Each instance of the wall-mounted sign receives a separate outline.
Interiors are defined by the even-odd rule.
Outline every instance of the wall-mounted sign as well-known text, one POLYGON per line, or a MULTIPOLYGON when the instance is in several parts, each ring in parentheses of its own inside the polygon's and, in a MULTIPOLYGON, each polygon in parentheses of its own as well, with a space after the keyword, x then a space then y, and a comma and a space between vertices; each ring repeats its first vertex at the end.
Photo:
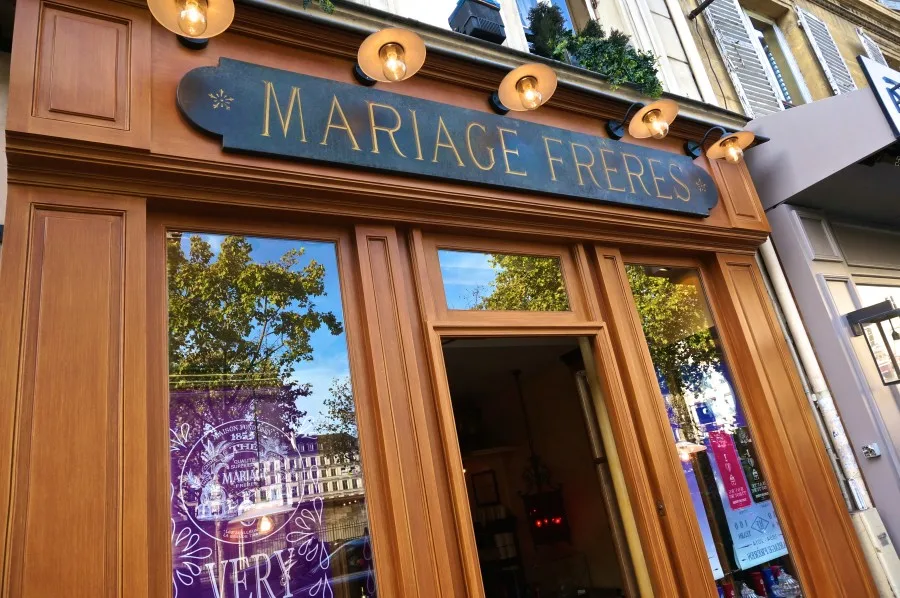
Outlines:
POLYGON ((202 131, 222 137, 223 149, 316 161, 484 185, 572 197, 582 200, 624 205, 705 217, 718 200, 716 185, 710 175, 684 155, 672 153, 383 91, 223 58, 217 67, 200 67, 185 74, 177 89, 177 103, 183 114, 202 131))
POLYGON ((865 56, 858 56, 858 60, 868 81, 869 85, 876 97, 896 137, 900 140, 900 73, 865 56))

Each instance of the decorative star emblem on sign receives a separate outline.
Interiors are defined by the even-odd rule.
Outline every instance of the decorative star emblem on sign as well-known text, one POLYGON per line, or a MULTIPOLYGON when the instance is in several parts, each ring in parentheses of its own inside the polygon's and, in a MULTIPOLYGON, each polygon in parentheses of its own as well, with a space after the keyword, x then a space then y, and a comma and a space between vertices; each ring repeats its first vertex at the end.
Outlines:
POLYGON ((701 179, 697 179, 696 184, 696 186, 700 192, 705 192, 707 188, 707 186, 701 179))
POLYGON ((212 101, 212 105, 213 109, 223 108, 226 110, 230 110, 231 103, 234 101, 234 98, 227 95, 222 88, 217 92, 208 94, 212 101))

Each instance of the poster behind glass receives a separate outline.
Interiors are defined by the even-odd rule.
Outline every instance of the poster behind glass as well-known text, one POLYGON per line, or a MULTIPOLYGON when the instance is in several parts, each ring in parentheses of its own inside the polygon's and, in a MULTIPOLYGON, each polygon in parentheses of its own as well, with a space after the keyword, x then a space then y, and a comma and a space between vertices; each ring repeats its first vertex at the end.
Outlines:
POLYGON ((749 428, 740 403, 734 392, 729 372, 698 274, 694 269, 659 266, 627 266, 626 270, 665 404, 675 446, 680 457, 712 572, 720 595, 725 597, 782 596, 786 598, 802 595, 749 428))
POLYGON ((171 489, 172 581, 175 598, 373 597, 377 595, 346 343, 344 334, 336 249, 333 243, 170 232, 167 236, 171 489))

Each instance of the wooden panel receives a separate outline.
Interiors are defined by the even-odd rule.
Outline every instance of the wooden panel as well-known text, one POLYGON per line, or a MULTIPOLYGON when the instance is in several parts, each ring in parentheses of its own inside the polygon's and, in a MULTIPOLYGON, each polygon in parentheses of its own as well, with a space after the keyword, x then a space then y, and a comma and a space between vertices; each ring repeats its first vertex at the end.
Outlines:
POLYGON ((121 45, 128 46, 128 23, 89 18, 48 8, 43 15, 47 23, 42 30, 41 48, 50 65, 40 65, 41 79, 37 100, 38 115, 50 118, 54 112, 87 119, 112 121, 107 127, 127 128, 127 118, 116 119, 117 112, 126 109, 127 89, 122 78, 127 72, 127 56, 118 50, 121 45))
POLYGON ((8 129, 40 134, 137 147, 149 147, 150 114, 150 17, 147 11, 121 4, 87 0, 76 5, 48 2, 21 2, 16 12, 14 47, 16 57, 11 66, 8 129))
POLYGON ((616 249, 596 247, 595 254, 599 277, 600 295, 605 307, 610 335, 621 372, 605 371, 614 391, 620 383, 629 401, 616 401, 617 392, 611 392, 610 411, 622 436, 617 438, 630 488, 634 489, 632 497, 647 559, 657 565, 650 570, 656 573, 653 580, 658 596, 669 595, 716 597, 716 592, 699 528, 691 503, 686 481, 671 436, 671 430, 625 270, 621 253, 616 249))
POLYGON ((710 166, 710 170, 719 188, 721 201, 725 208, 734 227, 739 228, 751 228, 759 230, 769 230, 762 207, 748 170, 745 164, 734 165, 721 160, 707 160, 710 166))
POLYGON ((435 557, 446 549, 435 545, 430 523, 433 514, 429 509, 426 485, 434 483, 423 469, 422 462, 430 457, 421 454, 418 435, 425 434, 420 413, 421 384, 410 320, 415 315, 404 291, 402 260, 396 232, 392 227, 356 227, 356 237, 365 319, 368 358, 374 366, 373 392, 378 411, 378 425, 382 433, 391 514, 394 521, 395 563, 401 579, 398 596, 453 596, 453 588, 442 587, 435 557))
POLYGON ((726 346, 733 361, 743 366, 732 368, 751 427, 755 430, 762 464, 770 480, 775 505, 806 595, 843 597, 875 596, 876 592, 827 457, 825 450, 758 268, 752 256, 718 255, 712 266, 709 278, 713 311, 721 310, 723 316, 716 318, 725 333, 726 346))
POLYGON ((12 475, 13 484, 2 596, 32 598, 67 595, 74 590, 92 596, 146 596, 146 418, 144 396, 143 254, 141 241, 126 250, 126 219, 140 240, 142 231, 142 213, 135 200, 52 197, 14 187, 10 197, 10 225, 28 231, 7 247, 14 262, 0 273, 3 282, 18 275, 17 291, 4 292, 4 304, 17 314, 21 336, 3 346, 0 361, 11 371, 2 380, 4 396, 10 397, 15 423, 11 453, 15 460, 0 464, 4 482, 12 475), (122 210, 109 210, 116 204, 129 206, 122 210), (132 286, 136 295, 125 296, 132 286), (102 204, 104 211, 90 208, 102 204))

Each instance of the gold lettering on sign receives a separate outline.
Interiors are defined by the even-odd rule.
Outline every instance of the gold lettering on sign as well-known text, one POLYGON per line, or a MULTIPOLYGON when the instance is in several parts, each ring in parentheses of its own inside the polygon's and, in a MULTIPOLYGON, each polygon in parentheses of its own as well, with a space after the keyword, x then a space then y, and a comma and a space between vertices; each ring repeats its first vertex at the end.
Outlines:
POLYGON ((581 169, 586 168, 589 175, 595 186, 599 187, 600 186, 596 180, 592 168, 595 162, 595 158, 593 152, 589 147, 582 144, 572 142, 570 143, 573 159, 575 163, 579 183, 580 187, 584 185, 581 169), (580 162, 578 156, 577 147, 587 151, 590 157, 590 162, 580 162))
POLYGON ((389 105, 372 102, 367 102, 368 106, 372 140, 372 153, 379 154, 379 149, 377 132, 382 131, 387 133, 395 151, 401 157, 406 157, 397 145, 394 135, 402 126, 401 118, 396 109, 389 105), (374 107, 382 108, 391 111, 394 115, 396 119, 396 124, 392 127, 381 126, 375 124, 374 107))
POLYGON ((552 156, 549 147, 548 141, 552 141, 558 143, 562 146, 562 140, 553 138, 543 137, 548 164, 551 174, 552 180, 557 182, 557 177, 555 173, 554 162, 563 163, 563 160, 564 159, 552 156))
POLYGON ((673 163, 669 168, 669 173, 677 185, 684 189, 687 195, 682 195, 677 188, 674 191, 677 198, 685 202, 689 201, 691 197, 691 190, 682 180, 677 177, 675 171, 677 171, 680 175, 682 171, 678 165, 673 163))
POLYGON ((657 176, 654 169, 654 162, 655 162, 661 165, 662 164, 660 160, 651 158, 648 158, 648 162, 650 169, 650 173, 654 183, 656 190, 658 198, 665 199, 672 199, 672 195, 662 195, 659 185, 659 181, 665 181, 665 178, 657 176))
POLYGON ((334 94, 327 125, 321 145, 327 145, 328 137, 329 133, 332 128, 346 131, 352 144, 352 149, 356 151, 361 151, 350 126, 337 98, 334 94), (334 117, 336 110, 343 125, 334 124, 334 117))
POLYGON ((633 178, 637 177, 640 184, 643 189, 645 194, 649 196, 651 195, 642 178, 644 171, 644 167, 638 156, 622 152, 622 155, 625 169, 631 189, 632 194, 637 194, 633 182, 633 178), (628 158, 634 158, 640 167, 640 172, 633 172, 629 167, 628 158))
POLYGON ((301 135, 300 138, 302 142, 306 143, 305 129, 299 88, 295 86, 292 89, 286 116, 283 116, 278 100, 273 83, 269 81, 264 80, 266 97, 265 101, 263 131, 261 135, 266 137, 270 137, 270 116, 271 112, 270 108, 272 100, 274 100, 275 109, 277 113, 283 132, 285 138, 287 138, 292 114, 296 102, 301 135))
POLYGON ((464 163, 461 158, 459 153, 441 116, 439 116, 439 120, 435 143, 434 153, 432 161, 434 163, 438 163, 438 153, 440 148, 446 148, 452 150, 460 167, 464 167, 464 163), (449 143, 441 143, 442 132, 449 143))
POLYGON ((410 109, 409 111, 411 114, 413 126, 414 137, 416 145, 417 155, 415 159, 420 161, 424 161, 420 139, 418 126, 416 114, 415 110, 410 109))
POLYGON ((487 171, 491 170, 495 166, 494 148, 491 146, 487 147, 490 158, 490 164, 486 166, 482 165, 475 157, 472 147, 472 143, 471 132, 473 128, 477 128, 481 129, 483 133, 486 133, 486 126, 474 122, 469 124, 468 125, 466 131, 466 142, 469 155, 472 161, 480 170, 487 171))
POLYGON ((613 186, 610 176, 610 173, 618 173, 618 169, 609 167, 607 162, 606 155, 607 153, 614 154, 615 152, 607 148, 601 148, 599 150, 603 167, 604 173, 606 177, 609 190, 624 192, 626 191, 625 187, 620 188, 613 186))
POLYGON ((518 149, 513 150, 507 149, 506 139, 504 133, 510 133, 517 136, 517 131, 500 127, 497 127, 499 133, 502 151, 505 164, 505 173, 520 176, 527 176, 527 172, 523 171, 516 171, 511 169, 509 161, 509 156, 510 154, 518 156, 519 153, 518 149))

